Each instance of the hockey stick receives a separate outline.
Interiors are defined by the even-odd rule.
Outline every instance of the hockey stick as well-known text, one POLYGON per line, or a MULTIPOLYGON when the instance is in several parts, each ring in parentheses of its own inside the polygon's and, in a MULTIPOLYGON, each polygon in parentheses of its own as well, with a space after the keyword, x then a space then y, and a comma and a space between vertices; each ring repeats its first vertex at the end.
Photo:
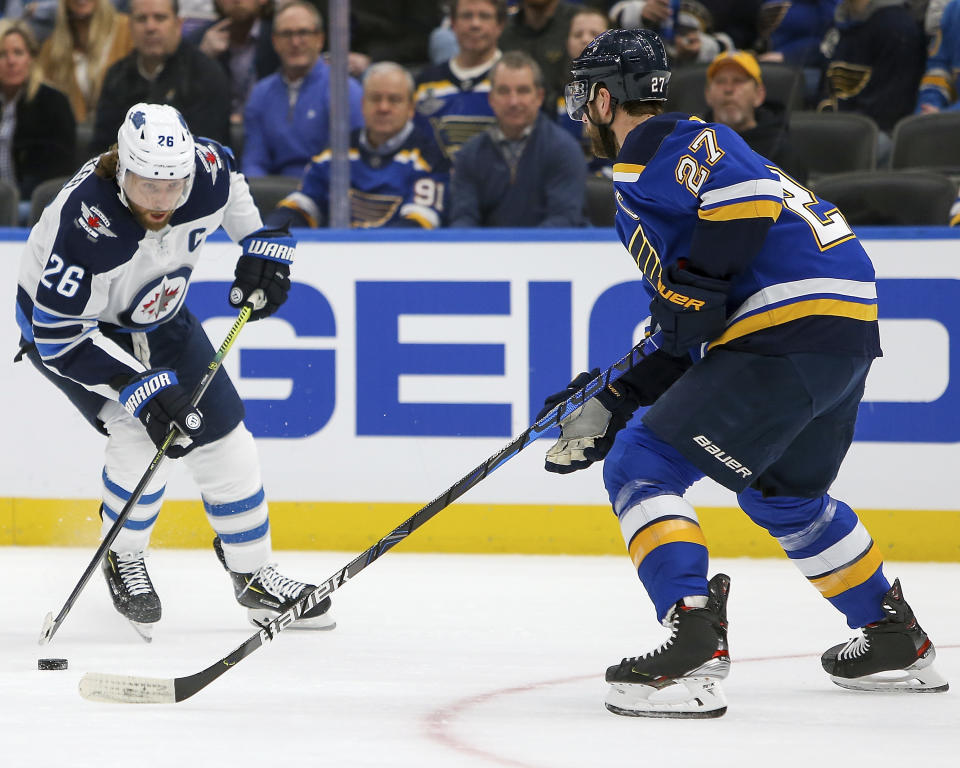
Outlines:
POLYGON ((85 673, 78 684, 81 697, 94 701, 120 703, 171 703, 180 702, 194 695, 263 645, 274 640, 281 631, 404 539, 555 425, 569 412, 583 405, 603 388, 632 368, 644 355, 641 344, 539 420, 511 442, 410 517, 324 582, 316 587, 222 659, 195 674, 174 678, 158 678, 100 673, 85 673))
MULTIPOLYGON (((109 547, 114 541, 165 457, 168 449, 179 436, 179 429, 172 427, 121 511, 97 549, 92 559, 78 582, 64 604, 55 619, 50 611, 45 616, 38 644, 43 645, 50 642, 101 561, 109 547)), ((243 306, 237 318, 194 391, 191 401, 191 405, 197 405, 219 369, 224 358, 257 305, 264 300, 257 290, 243 306)))

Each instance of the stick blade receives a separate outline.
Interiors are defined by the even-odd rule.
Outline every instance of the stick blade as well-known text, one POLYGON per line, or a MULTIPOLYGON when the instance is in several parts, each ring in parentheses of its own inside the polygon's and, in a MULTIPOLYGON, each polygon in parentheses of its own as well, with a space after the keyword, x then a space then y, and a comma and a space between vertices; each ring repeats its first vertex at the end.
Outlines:
POLYGON ((78 684, 81 697, 90 701, 109 703, 130 703, 139 704, 162 703, 176 703, 174 679, 157 678, 99 673, 85 673, 78 684))
POLYGON ((38 639, 38 645, 46 645, 52 638, 54 630, 54 618, 52 612, 48 612, 44 618, 40 635, 38 639))

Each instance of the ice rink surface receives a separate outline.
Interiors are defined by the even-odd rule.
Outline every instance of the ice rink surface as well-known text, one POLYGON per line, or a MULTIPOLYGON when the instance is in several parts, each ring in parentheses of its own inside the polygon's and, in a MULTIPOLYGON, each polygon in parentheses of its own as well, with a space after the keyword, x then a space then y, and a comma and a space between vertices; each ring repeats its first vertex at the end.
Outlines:
MULTIPOLYGON (((301 766, 581 768, 622 766, 830 768, 834 766, 960 766, 960 564, 888 563, 887 577, 901 576, 905 595, 938 648, 937 668, 954 686, 947 694, 864 694, 836 688, 819 668, 819 653, 850 635, 841 618, 785 560, 715 560, 711 566, 732 576, 729 610, 732 673, 724 684, 730 710, 717 720, 685 721, 617 717, 603 708, 605 666, 651 649, 665 638, 626 557, 416 555, 392 551, 338 590, 333 599, 338 628, 331 632, 285 631, 194 697, 171 705, 111 705, 86 702, 77 694, 77 682, 85 670, 173 677, 194 673, 223 657, 254 632, 233 600, 231 587, 213 552, 158 550, 147 561, 165 612, 149 646, 113 611, 100 573, 94 576, 50 646, 36 645, 44 613, 58 611, 93 553, 87 549, 3 548, 0 553, 4 581, 0 605, 0 765, 48 768, 98 766, 231 768, 263 763, 301 766), (69 658, 69 671, 37 671, 40 656, 69 658)), ((277 553, 282 572, 306 580, 325 580, 352 559, 352 553, 277 553)))

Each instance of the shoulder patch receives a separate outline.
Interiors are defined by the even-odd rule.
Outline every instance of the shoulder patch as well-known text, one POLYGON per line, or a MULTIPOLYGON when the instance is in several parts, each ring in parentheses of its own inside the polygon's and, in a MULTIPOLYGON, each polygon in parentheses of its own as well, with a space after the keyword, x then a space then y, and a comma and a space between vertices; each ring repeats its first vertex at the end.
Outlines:
POLYGON ((91 240, 95 241, 102 236, 112 238, 118 237, 110 228, 110 219, 95 205, 89 204, 81 198, 80 204, 81 210, 81 214, 76 221, 86 233, 91 240))
POLYGON ((211 176, 211 184, 215 186, 217 182, 217 177, 218 173, 227 171, 228 169, 222 155, 223 147, 208 139, 198 138, 196 144, 196 153, 199 166, 211 176))

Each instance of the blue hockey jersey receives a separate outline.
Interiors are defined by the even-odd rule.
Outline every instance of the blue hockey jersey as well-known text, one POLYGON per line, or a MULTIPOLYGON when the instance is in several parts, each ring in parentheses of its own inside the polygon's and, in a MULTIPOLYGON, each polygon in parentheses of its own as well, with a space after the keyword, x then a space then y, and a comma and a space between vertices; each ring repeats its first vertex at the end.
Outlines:
POLYGON ((195 177, 188 200, 176 210, 168 225, 158 232, 145 231, 120 200, 117 182, 95 174, 96 158, 87 162, 56 196, 31 231, 19 267, 16 316, 24 340, 34 343, 46 367, 111 400, 119 396, 110 383, 146 370, 142 363, 109 337, 111 332, 146 332, 172 319, 183 305, 204 239, 221 226, 237 241, 261 227, 261 220, 243 176, 234 170, 231 152, 212 140, 196 138, 195 177))
POLYGON ((918 96, 918 110, 923 105, 930 105, 942 110, 960 110, 960 102, 957 97, 960 92, 960 0, 952 0, 943 11, 938 28, 929 46, 926 70, 921 81, 918 96))
POLYGON ((700 351, 720 344, 768 354, 809 351, 833 351, 869 356, 881 355, 877 319, 877 297, 873 264, 840 212, 750 149, 733 129, 683 114, 671 113, 650 118, 628 133, 614 165, 617 232, 646 279, 645 286, 652 297, 661 285, 664 268, 682 259, 709 276, 729 279, 726 330, 700 351))
MULTIPOLYGON (((351 226, 355 228, 370 228, 396 226, 417 226, 427 229, 440 227, 446 217, 445 198, 449 181, 449 165, 432 141, 416 130, 411 122, 395 137, 376 149, 367 145, 363 131, 354 132, 349 153, 351 226)), ((293 225, 326 226, 328 221, 331 152, 327 150, 313 158, 298 190, 280 201, 278 213, 291 212, 296 214, 293 225)), ((276 218, 272 213, 268 218, 268 224, 278 223, 288 217, 276 218)))
POLYGON ((418 77, 416 95, 417 124, 426 134, 432 134, 441 150, 448 159, 452 160, 459 148, 471 138, 496 123, 494 115, 488 99, 491 85, 489 78, 490 71, 495 63, 496 58, 485 71, 468 75, 450 62, 428 68, 418 77))

